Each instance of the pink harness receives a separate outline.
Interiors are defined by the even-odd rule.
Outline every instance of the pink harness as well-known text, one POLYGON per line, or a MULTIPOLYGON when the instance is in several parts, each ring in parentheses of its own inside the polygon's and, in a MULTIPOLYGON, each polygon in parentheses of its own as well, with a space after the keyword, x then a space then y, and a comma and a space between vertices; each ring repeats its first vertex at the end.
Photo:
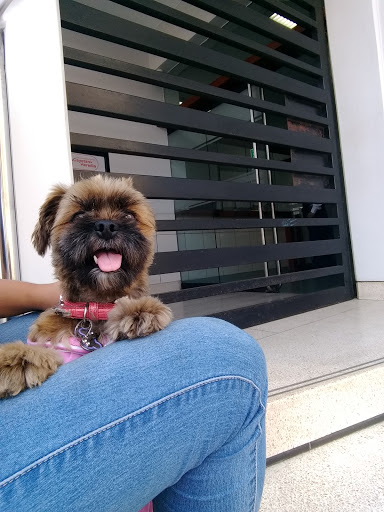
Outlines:
MULTIPOLYGON (((82 348, 80 344, 80 339, 74 336, 70 337, 67 344, 61 343, 56 345, 52 345, 50 341, 41 343, 37 342, 33 342, 27 338, 27 345, 43 346, 47 348, 53 348, 59 352, 62 358, 64 363, 67 363, 75 360, 84 355, 88 354, 90 351, 82 348)), ((110 341, 99 347, 101 348, 114 342, 110 341)))

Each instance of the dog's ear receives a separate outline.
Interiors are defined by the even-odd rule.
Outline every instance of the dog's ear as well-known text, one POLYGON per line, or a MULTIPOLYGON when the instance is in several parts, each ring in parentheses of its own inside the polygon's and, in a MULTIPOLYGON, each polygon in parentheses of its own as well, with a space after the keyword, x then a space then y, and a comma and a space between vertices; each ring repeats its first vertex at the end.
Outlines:
POLYGON ((68 188, 62 185, 56 185, 53 189, 41 207, 39 213, 39 218, 32 235, 32 242, 36 250, 40 256, 43 256, 50 245, 50 238, 51 232, 58 209, 60 202, 68 188))

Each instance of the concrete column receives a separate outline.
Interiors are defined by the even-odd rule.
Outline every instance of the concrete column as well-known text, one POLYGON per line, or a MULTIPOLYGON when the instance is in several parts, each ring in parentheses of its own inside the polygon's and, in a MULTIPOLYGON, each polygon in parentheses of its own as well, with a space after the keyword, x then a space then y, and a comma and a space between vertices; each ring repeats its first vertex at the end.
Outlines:
POLYGON ((49 256, 44 259, 37 255, 31 244, 31 237, 38 215, 38 211, 50 188, 58 182, 69 184, 73 179, 70 154, 70 149, 61 36, 59 8, 57 0, 13 0, 5 11, 2 21, 4 26, 5 63, 7 83, 11 150, 15 196, 16 219, 20 261, 21 279, 36 282, 50 282, 53 278, 49 256))
POLYGON ((384 40, 384 6, 382 0, 325 0, 330 52, 336 100, 348 208, 356 279, 359 298, 384 299, 384 239, 383 235, 384 203, 384 40))

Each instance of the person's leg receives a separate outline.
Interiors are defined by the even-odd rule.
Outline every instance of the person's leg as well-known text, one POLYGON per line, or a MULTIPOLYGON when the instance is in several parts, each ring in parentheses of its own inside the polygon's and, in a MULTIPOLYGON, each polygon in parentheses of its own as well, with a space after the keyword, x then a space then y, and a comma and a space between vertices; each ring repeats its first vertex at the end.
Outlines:
POLYGON ((265 444, 264 419, 267 390, 265 362, 261 349, 249 335, 230 324, 211 318, 197 318, 176 321, 164 330, 146 338, 116 343, 63 366, 39 388, 26 391, 13 398, 0 400, 0 510, 35 511, 116 511, 136 512, 153 498, 156 512, 254 512, 258 510, 263 484, 265 465, 265 444))
POLYGON ((0 344, 3 343, 20 340, 26 342, 28 331, 30 326, 34 320, 38 317, 39 313, 30 313, 12 318, 7 321, 7 322, 0 324, 0 344))

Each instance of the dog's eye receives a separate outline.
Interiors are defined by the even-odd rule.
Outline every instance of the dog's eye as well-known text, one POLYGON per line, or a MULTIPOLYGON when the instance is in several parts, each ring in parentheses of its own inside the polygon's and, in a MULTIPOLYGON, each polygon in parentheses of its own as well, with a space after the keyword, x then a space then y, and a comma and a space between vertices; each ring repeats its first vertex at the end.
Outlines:
POLYGON ((131 212, 126 212, 125 214, 125 218, 129 220, 134 220, 136 218, 134 214, 131 212))
POLYGON ((83 211, 79 211, 77 212, 72 216, 71 221, 72 222, 77 218, 82 218, 85 214, 85 212, 83 211))

